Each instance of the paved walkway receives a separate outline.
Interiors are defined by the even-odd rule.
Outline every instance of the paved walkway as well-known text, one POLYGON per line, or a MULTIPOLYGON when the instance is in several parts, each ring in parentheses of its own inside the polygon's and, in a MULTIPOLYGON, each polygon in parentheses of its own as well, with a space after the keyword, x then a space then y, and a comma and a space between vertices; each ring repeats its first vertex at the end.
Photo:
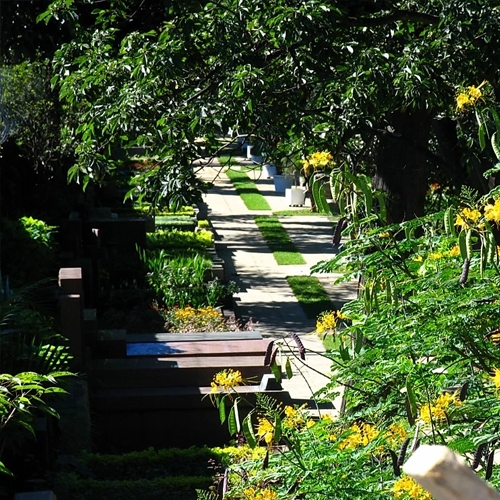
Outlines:
MULTIPOLYGON (((207 215, 216 233, 216 245, 219 256, 225 261, 227 277, 238 284, 240 291, 237 295, 237 315, 245 320, 251 319, 257 323, 256 329, 265 337, 276 339, 281 342, 295 344, 287 335, 294 333, 299 335, 308 352, 305 366, 298 360, 294 369, 295 377, 283 381, 283 386, 296 400, 307 399, 327 383, 331 367, 330 361, 317 353, 325 352, 322 343, 315 333, 315 321, 307 318, 298 304, 286 280, 286 276, 309 275, 311 266, 334 255, 334 250, 331 243, 333 226, 326 216, 292 216, 278 218, 306 261, 305 265, 279 266, 263 239, 259 230, 253 220, 253 215, 271 215, 273 211, 291 209, 286 204, 284 195, 275 192, 273 180, 262 178, 256 181, 256 185, 273 210, 249 211, 220 166, 215 165, 203 169, 200 174, 205 180, 214 182, 214 186, 204 198, 208 211, 207 215)), ((338 274, 316 274, 338 308, 355 296, 355 286, 351 284, 333 285, 338 274)))

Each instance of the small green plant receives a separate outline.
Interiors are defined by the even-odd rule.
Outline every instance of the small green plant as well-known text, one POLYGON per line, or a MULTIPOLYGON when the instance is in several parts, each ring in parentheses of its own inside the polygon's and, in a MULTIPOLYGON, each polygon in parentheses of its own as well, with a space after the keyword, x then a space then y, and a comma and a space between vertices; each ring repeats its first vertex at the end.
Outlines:
POLYGON ((15 221, 4 219, 0 227, 0 236, 2 243, 2 250, 1 269, 3 276, 9 276, 12 287, 15 288, 44 279, 57 272, 57 243, 54 237, 57 227, 49 225, 43 221, 32 217, 23 217, 15 221))
MULTIPOLYGON (((28 438, 34 438, 35 432, 35 416, 41 412, 49 415, 58 416, 56 410, 47 403, 47 399, 56 394, 62 394, 66 392, 58 384, 61 378, 73 375, 68 372, 54 372, 44 375, 33 372, 24 372, 13 375, 4 373, 0 375, 0 458, 3 451, 10 451, 19 450, 22 442, 28 438)), ((0 474, 12 475, 7 465, 0 461, 0 474)))
POLYGON ((201 229, 206 229, 210 228, 210 223, 209 221, 205 219, 202 219, 197 221, 197 227, 201 229))
POLYGON ((57 230, 57 226, 53 226, 49 225, 43 221, 32 217, 25 216, 20 218, 19 220, 22 226, 28 233, 33 240, 40 242, 44 245, 50 248, 54 243, 54 234, 57 230))
POLYGON ((213 232, 206 230, 201 230, 196 232, 190 231, 183 231, 175 229, 170 230, 158 230, 153 233, 148 233, 146 243, 148 249, 202 249, 211 248, 213 245, 213 232))
POLYGON ((139 255, 147 270, 146 280, 154 292, 156 300, 160 308, 183 307, 190 306, 195 308, 220 305, 224 298, 236 292, 237 288, 234 282, 224 283, 217 279, 209 279, 212 260, 199 254, 180 256, 172 256, 165 249, 151 251, 138 249, 139 255))

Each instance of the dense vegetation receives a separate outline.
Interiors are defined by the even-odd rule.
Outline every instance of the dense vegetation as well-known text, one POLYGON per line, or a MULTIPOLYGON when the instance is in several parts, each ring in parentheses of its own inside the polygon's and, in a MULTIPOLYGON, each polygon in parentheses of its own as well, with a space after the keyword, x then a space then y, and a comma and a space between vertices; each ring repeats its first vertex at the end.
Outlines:
MULTIPOLYGON (((66 368, 67 358, 54 340, 58 328, 46 328, 43 313, 25 315, 5 279, 16 263, 15 288, 54 274, 57 241, 50 240, 51 231, 73 210, 108 205, 124 199, 146 202, 155 210, 196 203, 207 186, 196 178, 197 167, 221 153, 220 136, 232 131, 258 136, 270 159, 281 165, 296 164, 317 151, 327 151, 332 154, 331 187, 342 217, 336 236, 348 239, 337 258, 316 270, 340 269, 360 281, 360 297, 336 316, 337 350, 330 355, 337 370, 326 392, 345 387, 346 410, 341 420, 302 427, 291 425, 282 433, 292 454, 289 469, 284 464, 289 455, 273 455, 268 470, 254 474, 254 484, 233 494, 253 498, 293 497, 297 491, 316 497, 375 498, 394 486, 399 464, 391 460, 399 443, 390 440, 395 425, 424 442, 445 442, 471 459, 474 452, 487 477, 492 475, 491 457, 497 442, 498 329, 498 192, 496 184, 500 126, 497 110, 500 59, 497 48, 500 12, 496 1, 318 0, 124 1, 0 1, 0 118, 2 266, 2 344, 20 332, 36 360, 56 351, 59 362, 32 378, 12 379, 18 367, 3 367, 7 406, 25 397, 47 411, 42 393, 56 390, 52 371, 66 368), (139 151, 154 159, 149 168, 129 169, 124 183, 124 162, 139 151), (32 384, 35 392, 24 393, 24 383, 32 384)), ((269 446, 277 440, 283 415, 268 402, 261 405, 260 435, 269 446)), ((7 420, 31 429, 32 415, 22 404, 7 420)), ((396 497, 406 494, 403 487, 394 489, 396 497)))

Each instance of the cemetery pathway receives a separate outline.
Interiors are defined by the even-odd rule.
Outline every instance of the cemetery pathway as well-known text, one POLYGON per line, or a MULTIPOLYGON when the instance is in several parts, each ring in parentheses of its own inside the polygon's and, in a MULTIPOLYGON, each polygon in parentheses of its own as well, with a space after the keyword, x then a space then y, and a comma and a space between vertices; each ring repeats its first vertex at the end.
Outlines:
MULTIPOLYGON (((331 243, 333 231, 332 224, 326 216, 287 216, 278 218, 306 261, 306 265, 278 266, 253 219, 253 215, 271 215, 273 211, 289 209, 286 205, 284 194, 275 193, 273 180, 262 178, 256 181, 256 186, 271 206, 271 210, 249 211, 220 166, 215 163, 200 172, 201 178, 215 184, 204 197, 208 218, 214 228, 217 252, 225 262, 227 279, 235 281, 240 289, 236 301, 237 315, 245 320, 250 319, 257 323, 256 328, 264 337, 289 341, 289 333, 297 333, 308 351, 306 366, 299 362, 294 365, 295 376, 291 380, 283 380, 283 387, 296 400, 310 399, 311 394, 327 384, 332 362, 317 353, 324 352, 323 344, 315 333, 315 319, 308 319, 297 302, 286 280, 286 276, 309 275, 311 266, 334 255, 334 250, 331 243)), ((316 274, 338 309, 347 301, 355 297, 355 284, 350 284, 333 285, 338 274, 316 274)))

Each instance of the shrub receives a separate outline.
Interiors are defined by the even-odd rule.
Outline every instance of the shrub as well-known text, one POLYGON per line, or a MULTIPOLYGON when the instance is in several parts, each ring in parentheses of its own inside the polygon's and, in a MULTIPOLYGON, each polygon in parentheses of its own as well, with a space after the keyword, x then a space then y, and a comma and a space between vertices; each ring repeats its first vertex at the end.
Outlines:
POLYGON ((182 333, 197 332, 221 332, 227 330, 226 322, 223 315, 218 310, 211 306, 196 308, 189 306, 183 308, 173 308, 166 311, 166 324, 165 326, 167 331, 182 333))
POLYGON ((158 230, 153 233, 148 233, 147 238, 147 248, 150 249, 202 249, 201 250, 213 247, 213 235, 211 231, 203 230, 197 232, 187 231, 183 231, 176 229, 170 230, 158 230))

